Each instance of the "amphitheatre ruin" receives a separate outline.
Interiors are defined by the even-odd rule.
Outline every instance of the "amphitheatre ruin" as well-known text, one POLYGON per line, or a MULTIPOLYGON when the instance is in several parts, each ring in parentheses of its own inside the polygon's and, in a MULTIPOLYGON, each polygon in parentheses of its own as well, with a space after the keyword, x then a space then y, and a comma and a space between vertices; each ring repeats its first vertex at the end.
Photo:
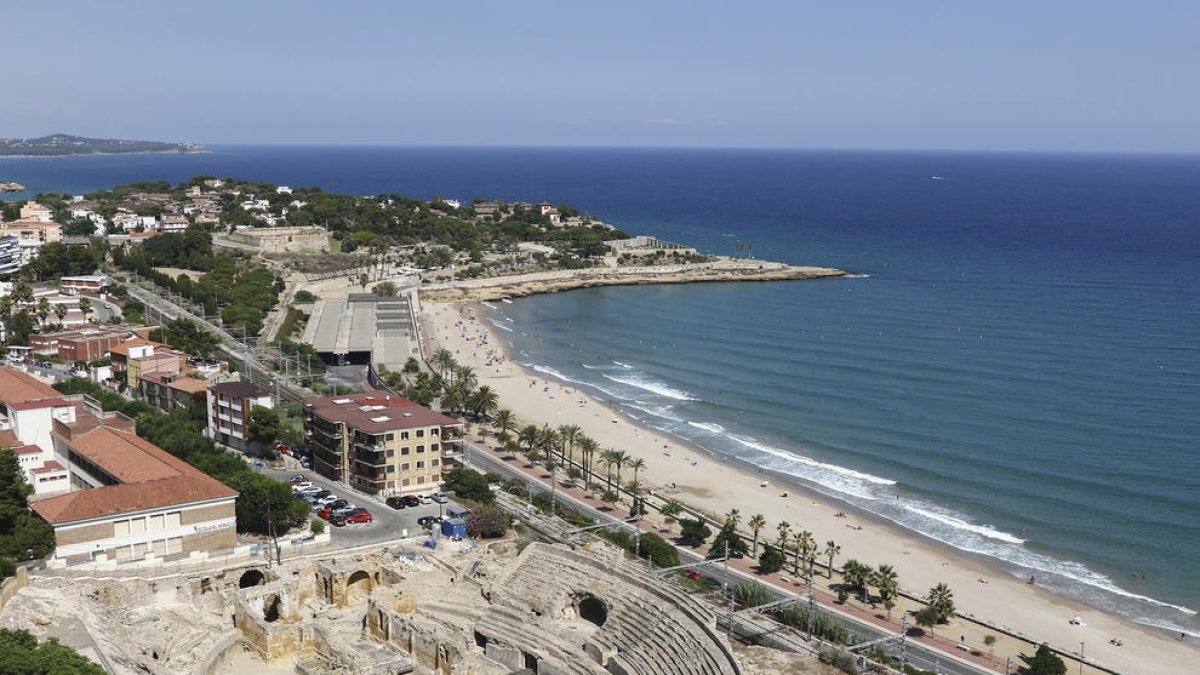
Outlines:
POLYGON ((93 648, 82 650, 114 673, 195 674, 294 672, 301 675, 435 673, 444 675, 522 673, 557 675, 635 674, 726 675, 768 670, 747 667, 726 640, 711 609, 692 596, 628 561, 620 550, 598 542, 575 549, 559 544, 530 543, 521 548, 510 538, 476 547, 464 542, 432 551, 409 539, 355 554, 328 552, 269 566, 262 559, 219 569, 161 576, 120 578, 36 575, 0 609, 0 627, 27 629, 43 638, 81 629, 93 648))

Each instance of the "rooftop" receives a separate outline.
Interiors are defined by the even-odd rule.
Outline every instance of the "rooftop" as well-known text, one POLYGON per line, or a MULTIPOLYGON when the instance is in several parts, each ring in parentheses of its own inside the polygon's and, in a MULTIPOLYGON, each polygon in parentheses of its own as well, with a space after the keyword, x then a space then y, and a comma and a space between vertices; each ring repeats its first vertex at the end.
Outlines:
POLYGON ((59 392, 52 387, 23 372, 9 366, 5 366, 0 369, 0 402, 7 406, 17 403, 23 403, 28 401, 61 396, 59 392))
POLYGON ((458 425, 460 421, 419 405, 407 399, 378 390, 371 390, 364 392, 341 396, 305 398, 304 404, 317 416, 327 421, 343 423, 357 430, 369 433, 375 433, 419 427, 458 425))
POLYGON ((115 485, 83 490, 34 502, 29 506, 52 526, 119 514, 237 496, 237 492, 130 431, 124 431, 101 425, 86 431, 72 433, 70 440, 59 436, 73 450, 95 464, 121 482, 115 485))
POLYGON ((233 397, 253 397, 264 396, 269 393, 252 383, 240 382, 226 382, 212 385, 209 390, 216 394, 221 394, 233 397))

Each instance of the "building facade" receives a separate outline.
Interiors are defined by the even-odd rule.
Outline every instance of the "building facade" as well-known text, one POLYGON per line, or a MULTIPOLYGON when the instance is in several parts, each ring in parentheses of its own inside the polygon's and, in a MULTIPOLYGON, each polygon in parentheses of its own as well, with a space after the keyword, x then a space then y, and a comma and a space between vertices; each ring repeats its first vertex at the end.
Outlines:
POLYGON ((246 426, 252 409, 256 405, 273 409, 273 402, 270 394, 251 383, 235 382, 228 382, 212 385, 207 392, 207 430, 209 437, 218 443, 244 451, 247 444, 246 426))
POLYGON ((305 400, 306 422, 314 469, 320 474, 370 494, 387 495, 425 494, 438 491, 448 462, 457 462, 461 455, 462 422, 383 391, 374 390, 345 396, 312 397, 305 400))
POLYGON ((86 415, 73 423, 56 422, 53 435, 56 453, 69 468, 71 493, 31 502, 31 509, 54 528, 57 547, 53 557, 75 561, 102 560, 124 561, 181 554, 227 550, 236 547, 235 491, 136 435, 135 422, 119 413, 103 413, 99 416, 86 415))
POLYGON ((141 375, 140 382, 142 387, 141 392, 143 400, 161 410, 168 411, 178 408, 196 405, 206 405, 207 391, 211 383, 188 375, 154 373, 141 375))
POLYGON ((0 368, 0 447, 8 447, 14 451, 27 480, 34 489, 34 494, 39 495, 61 492, 68 488, 66 470, 52 452, 52 431, 55 421, 74 422, 81 408, 82 396, 65 397, 52 387, 23 372, 9 366, 0 368))

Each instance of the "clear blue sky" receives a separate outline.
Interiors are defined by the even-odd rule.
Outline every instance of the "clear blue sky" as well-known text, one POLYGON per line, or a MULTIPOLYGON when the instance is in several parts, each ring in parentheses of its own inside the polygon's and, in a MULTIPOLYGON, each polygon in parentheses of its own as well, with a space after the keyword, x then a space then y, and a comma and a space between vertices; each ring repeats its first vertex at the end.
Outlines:
POLYGON ((6 2, 0 55, 6 71, 0 83, 0 136, 31 136, 54 132, 210 143, 304 143, 799 147, 1042 150, 1200 151, 1200 2, 1006 1, 709 2, 704 0, 578 2, 565 0, 423 2, 344 0, 161 2, 6 2))

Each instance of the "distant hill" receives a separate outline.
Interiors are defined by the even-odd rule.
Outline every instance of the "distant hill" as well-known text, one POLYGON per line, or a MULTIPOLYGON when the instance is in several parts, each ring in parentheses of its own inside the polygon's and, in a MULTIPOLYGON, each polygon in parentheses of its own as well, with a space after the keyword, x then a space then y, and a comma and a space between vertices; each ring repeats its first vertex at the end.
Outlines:
POLYGON ((201 145, 190 144, 116 139, 102 139, 81 137, 65 134, 54 134, 43 137, 29 139, 11 138, 0 138, 0 156, 60 156, 83 155, 140 153, 203 153, 209 151, 201 145))

